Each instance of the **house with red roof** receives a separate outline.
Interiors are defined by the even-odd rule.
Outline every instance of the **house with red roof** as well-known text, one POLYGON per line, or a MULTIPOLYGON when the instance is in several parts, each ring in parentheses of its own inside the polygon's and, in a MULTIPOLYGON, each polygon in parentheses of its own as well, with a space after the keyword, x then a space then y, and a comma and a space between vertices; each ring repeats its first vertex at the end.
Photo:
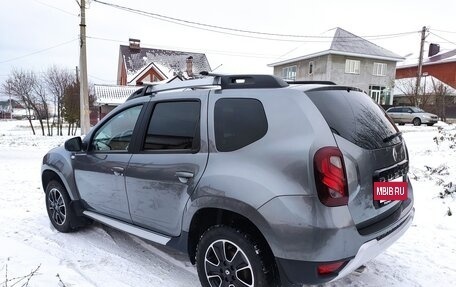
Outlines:
POLYGON ((212 71, 205 53, 198 53, 151 48, 141 47, 140 39, 129 39, 129 45, 120 45, 119 52, 117 80, 117 85, 138 85, 143 82, 157 82, 165 80, 170 80, 176 77, 182 80, 198 77, 200 72, 205 71, 212 71))
MULTIPOLYGON (((456 88, 456 49, 444 51, 440 51, 440 45, 431 43, 425 57, 423 58, 422 73, 423 77, 429 75, 434 77, 453 88, 456 88)), ((418 72, 418 55, 410 55, 406 60, 397 67, 396 74, 396 79, 400 79, 412 77, 416 77, 418 72)))

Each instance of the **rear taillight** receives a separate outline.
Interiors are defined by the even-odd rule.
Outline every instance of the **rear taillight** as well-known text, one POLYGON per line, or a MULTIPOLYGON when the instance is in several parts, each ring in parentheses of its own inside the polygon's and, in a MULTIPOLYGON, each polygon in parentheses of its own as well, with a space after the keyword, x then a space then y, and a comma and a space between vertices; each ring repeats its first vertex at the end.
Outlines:
POLYGON ((324 147, 317 151, 314 157, 314 169, 316 185, 319 199, 324 204, 331 207, 344 205, 348 205, 348 193, 345 168, 342 154, 337 147, 324 147))

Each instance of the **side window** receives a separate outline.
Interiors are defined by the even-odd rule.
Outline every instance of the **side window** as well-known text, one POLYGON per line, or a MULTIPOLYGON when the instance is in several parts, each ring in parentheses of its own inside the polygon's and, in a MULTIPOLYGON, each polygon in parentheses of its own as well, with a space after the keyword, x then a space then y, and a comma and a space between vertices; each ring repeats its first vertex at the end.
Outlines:
POLYGON ((98 130, 92 140, 91 147, 93 151, 126 151, 128 148, 134 128, 142 107, 142 105, 138 105, 127 109, 119 113, 112 118, 101 127, 98 130))
POLYGON ((398 108, 393 108, 388 111, 391 113, 396 113, 400 112, 400 109, 398 108))
POLYGON ((236 150, 246 146, 260 139, 266 134, 268 127, 267 119, 265 113, 262 103, 255 99, 232 99, 225 98, 223 99, 219 99, 215 104, 214 116, 215 136, 217 150, 223 152, 227 152, 236 150))
POLYGON ((199 149, 200 139, 199 135, 200 117, 200 102, 194 101, 187 101, 185 102, 167 102, 157 103, 154 108, 148 128, 143 148, 145 150, 190 150, 195 151, 199 149))

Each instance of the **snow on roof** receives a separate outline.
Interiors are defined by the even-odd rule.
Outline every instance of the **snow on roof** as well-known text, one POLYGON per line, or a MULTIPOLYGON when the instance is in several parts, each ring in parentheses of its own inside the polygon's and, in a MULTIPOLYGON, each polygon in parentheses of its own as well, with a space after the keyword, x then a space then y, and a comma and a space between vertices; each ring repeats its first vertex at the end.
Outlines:
MULTIPOLYGON (((430 57, 426 56, 428 55, 428 49, 424 49, 423 64, 423 65, 427 65, 443 63, 448 62, 456 62, 456 49, 450 50, 442 50, 437 54, 430 57)), ((406 60, 398 65, 397 68, 403 68, 414 67, 418 65, 419 53, 412 53, 408 55, 407 54, 406 60)))
POLYGON ((96 98, 95 105, 118 105, 125 102, 125 101, 132 93, 141 88, 142 87, 136 86, 127 86, 105 85, 94 85, 96 98))
MULTIPOLYGON (((455 89, 436 78, 430 75, 421 77, 420 87, 424 92, 426 94, 430 94, 435 92, 438 88, 442 87, 446 91, 448 96, 456 96, 456 89, 455 89)), ((414 92, 416 84, 416 77, 411 77, 409 78, 395 79, 394 96, 396 97, 405 96, 414 92)))
POLYGON ((267 65, 272 67, 318 56, 329 54, 334 54, 354 56, 393 61, 402 61, 404 58, 367 40, 353 34, 339 27, 329 30, 321 35, 319 35, 322 39, 307 42, 302 45, 291 52, 285 55, 288 59, 273 63, 267 65))
POLYGON ((198 74, 202 71, 211 71, 209 63, 205 54, 201 53, 197 53, 178 51, 149 48, 133 49, 125 45, 120 45, 120 51, 121 55, 125 61, 127 72, 127 82, 131 82, 147 66, 153 63, 166 75, 171 74, 171 78, 175 74, 184 74, 186 70, 186 59, 191 56, 193 57, 193 73, 198 74))

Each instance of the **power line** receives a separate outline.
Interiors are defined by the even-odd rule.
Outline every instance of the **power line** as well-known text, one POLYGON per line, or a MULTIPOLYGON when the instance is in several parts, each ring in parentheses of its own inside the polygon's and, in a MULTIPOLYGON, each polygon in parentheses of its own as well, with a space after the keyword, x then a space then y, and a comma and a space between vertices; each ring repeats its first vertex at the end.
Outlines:
MULTIPOLYGON (((308 41, 286 39, 270 38, 269 37, 300 38, 332 39, 332 36, 304 35, 288 34, 272 33, 248 30, 239 29, 208 24, 168 16, 155 13, 127 7, 98 0, 93 0, 94 2, 105 5, 122 10, 141 15, 146 16, 162 21, 173 23, 179 25, 193 28, 208 31, 230 35, 257 39, 293 42, 310 42, 308 41), (240 33, 249 34, 249 35, 238 34, 240 33), (260 36, 254 36, 252 35, 262 35, 260 36)), ((364 38, 370 38, 397 37, 419 32, 420 31, 407 32, 391 34, 360 36, 364 38)), ((357 39, 357 36, 348 36, 339 38, 353 39, 357 39)))
POLYGON ((4 60, 0 61, 0 65, 1 64, 17 60, 27 57, 44 52, 61 46, 71 43, 79 39, 77 38, 76 38, 69 41, 58 44, 47 48, 43 49, 27 54, 17 57, 6 60, 4 60))
POLYGON ((448 33, 456 34, 456 31, 441 30, 439 29, 431 29, 431 30, 439 32, 448 33))
MULTIPOLYGON (((260 54, 256 53, 233 52, 230 51, 212 50, 211 50, 206 49, 203 51, 201 50, 200 52, 216 54, 232 56, 246 57, 253 58, 257 58, 272 59, 277 57, 277 55, 260 54)), ((148 46, 152 46, 166 50, 170 49, 179 50, 194 50, 192 49, 181 47, 167 47, 159 45, 156 45, 144 43, 144 45, 148 46)), ((87 36, 87 38, 97 40, 107 41, 125 44, 127 43, 126 41, 104 38, 99 37, 87 36)))
POLYGON ((111 82, 109 83, 116 82, 116 80, 107 80, 100 78, 96 76, 91 75, 89 74, 88 76, 95 79, 105 82, 111 82))
POLYGON ((72 13, 57 7, 42 2, 37 0, 32 0, 40 4, 48 7, 51 8, 55 9, 64 13, 72 16, 79 17, 79 15, 72 13))
POLYGON ((429 33, 445 41, 454 45, 456 45, 456 42, 451 41, 434 33, 432 32, 429 33))

